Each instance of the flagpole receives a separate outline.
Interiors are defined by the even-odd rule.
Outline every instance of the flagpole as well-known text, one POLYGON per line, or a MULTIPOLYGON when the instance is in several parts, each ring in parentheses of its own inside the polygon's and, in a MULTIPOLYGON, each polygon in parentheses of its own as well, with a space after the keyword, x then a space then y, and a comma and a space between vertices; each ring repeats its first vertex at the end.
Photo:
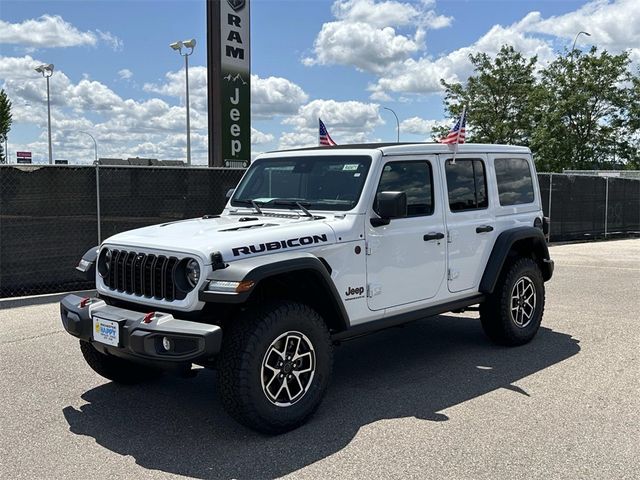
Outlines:
POLYGON ((460 123, 456 137, 456 140, 452 159, 451 164, 455 166, 455 161, 458 148, 460 135, 462 130, 466 112, 466 104, 465 106, 464 104, 462 113, 460 117, 460 123))

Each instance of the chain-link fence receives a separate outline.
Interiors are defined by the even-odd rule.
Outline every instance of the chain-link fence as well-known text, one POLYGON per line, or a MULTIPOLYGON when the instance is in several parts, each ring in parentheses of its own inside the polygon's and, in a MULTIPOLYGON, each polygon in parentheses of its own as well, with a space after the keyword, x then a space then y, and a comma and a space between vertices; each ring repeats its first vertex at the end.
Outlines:
MULTIPOLYGON (((226 190, 235 187, 244 171, 239 169, 225 169, 170 167, 92 166, 26 166, 4 165, 0 167, 0 297, 29 295, 87 288, 92 287, 74 269, 84 251, 116 233, 148 225, 218 213, 224 208, 226 190)), ((640 234, 640 180, 619 178, 553 174, 538 174, 544 213, 551 218, 551 241, 566 241, 640 234)))
POLYGON ((560 174, 538 174, 544 213, 551 219, 550 241, 567 241, 608 238, 640 234, 640 180, 624 178, 560 174))
POLYGON ((2 165, 0 169, 0 297, 20 296, 80 289, 92 287, 74 269, 84 252, 104 239, 117 233, 139 227, 187 218, 218 213, 224 208, 226 190, 235 187, 244 171, 239 169, 105 166, 26 166, 2 165))

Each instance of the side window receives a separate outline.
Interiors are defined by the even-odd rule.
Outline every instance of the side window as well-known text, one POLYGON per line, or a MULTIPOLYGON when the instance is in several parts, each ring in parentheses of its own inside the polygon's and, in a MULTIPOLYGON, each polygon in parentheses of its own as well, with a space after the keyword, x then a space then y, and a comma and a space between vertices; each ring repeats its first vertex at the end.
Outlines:
POLYGON ((505 206, 532 203, 534 200, 534 192, 531 171, 527 160, 519 158, 499 158, 494 161, 500 205, 505 206))
POLYGON ((485 169, 484 164, 481 160, 459 159, 453 164, 451 160, 447 160, 445 167, 449 201, 449 205, 452 212, 487 208, 488 204, 485 169))
MULTIPOLYGON (((407 204, 408 216, 418 216, 431 215, 434 209, 433 192, 433 179, 431 166, 429 162, 421 161, 407 161, 405 162, 393 162, 387 163, 384 167, 376 194, 376 199, 378 193, 385 191, 396 191, 405 192, 407 196, 407 204)), ((377 205, 374 203, 374 210, 377 211, 377 205)))

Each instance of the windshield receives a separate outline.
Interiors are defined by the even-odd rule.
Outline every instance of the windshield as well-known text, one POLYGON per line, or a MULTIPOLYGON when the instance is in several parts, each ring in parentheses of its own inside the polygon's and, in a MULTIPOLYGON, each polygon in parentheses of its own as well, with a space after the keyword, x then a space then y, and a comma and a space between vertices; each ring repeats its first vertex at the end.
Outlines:
POLYGON ((253 164, 235 191, 231 202, 232 206, 264 206, 271 208, 299 209, 301 205, 309 209, 346 211, 355 207, 359 199, 372 159, 367 156, 306 156, 304 157, 272 158, 259 160, 253 164))

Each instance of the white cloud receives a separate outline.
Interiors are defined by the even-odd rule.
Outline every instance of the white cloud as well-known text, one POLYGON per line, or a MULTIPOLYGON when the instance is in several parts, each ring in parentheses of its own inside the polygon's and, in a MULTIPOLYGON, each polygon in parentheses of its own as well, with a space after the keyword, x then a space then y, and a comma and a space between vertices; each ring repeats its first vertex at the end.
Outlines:
POLYGON ((276 77, 261 78, 256 75, 251 75, 251 87, 252 115, 256 118, 270 118, 276 115, 288 115, 296 112, 300 106, 308 100, 308 96, 300 86, 284 78, 276 77))
MULTIPOLYGON (((74 83, 62 70, 56 70, 51 82, 53 147, 55 158, 89 162, 93 160, 92 151, 88 150, 85 136, 76 134, 80 130, 88 131, 97 139, 100 157, 125 158, 135 156, 168 159, 185 159, 186 144, 185 125, 185 110, 183 106, 173 105, 160 98, 139 100, 123 97, 102 82, 85 77, 74 83)), ((37 58, 27 55, 22 57, 0 57, 0 86, 6 89, 13 104, 14 124, 28 124, 36 126, 43 132, 38 139, 26 145, 12 145, 12 150, 20 148, 34 152, 34 158, 47 159, 46 125, 46 83, 32 68, 41 62, 37 58)), ((269 118, 278 115, 297 114, 309 97, 298 85, 284 78, 270 77, 263 79, 253 75, 254 108, 260 117, 269 118)), ((206 93, 206 67, 197 66, 190 69, 191 103, 192 155, 195 163, 205 164, 207 160, 207 143, 208 133, 206 93)), ((166 73, 164 83, 146 85, 144 90, 180 99, 184 93, 184 71, 166 73)), ((252 128, 251 134, 252 144, 265 146, 276 142, 275 135, 252 128)), ((120 78, 131 78, 133 73, 126 68, 118 72, 120 78)))
POLYGON ((396 26, 417 25, 433 29, 448 27, 452 21, 451 17, 436 14, 432 8, 436 1, 426 1, 409 3, 392 0, 377 1, 373 0, 337 0, 332 6, 332 12, 337 19, 344 22, 357 23, 365 23, 373 27, 382 28, 390 26, 396 26))
POLYGON ((440 79, 444 79, 448 82, 457 81, 463 81, 474 71, 468 57, 472 54, 482 52, 494 57, 503 45, 507 44, 512 46, 526 57, 537 55, 541 66, 554 59, 555 54, 552 46, 549 41, 526 35, 526 22, 521 21, 507 27, 495 25, 486 33, 470 46, 463 47, 434 59, 428 56, 423 56, 417 59, 410 58, 399 64, 395 65, 393 70, 381 75, 376 83, 368 87, 372 94, 372 98, 376 99, 387 92, 406 93, 436 93, 442 90, 440 79))
POLYGON ((122 48, 124 42, 109 32, 95 31, 81 31, 58 15, 44 15, 36 19, 28 19, 18 23, 12 23, 0 20, 0 44, 14 44, 31 48, 41 48, 87 46, 96 46, 99 40, 111 46, 115 51, 122 48))
MULTIPOLYGON (((287 115, 295 113, 301 105, 308 101, 308 96, 300 86, 284 78, 278 77, 261 78, 256 75, 251 75, 251 101, 252 117, 260 119, 267 119, 279 115, 287 115)), ((147 83, 142 87, 146 91, 177 98, 184 99, 185 91, 185 71, 181 70, 169 72, 165 75, 165 82, 160 84, 152 83, 147 83)), ((192 105, 203 110, 207 110, 207 68, 202 66, 190 67, 189 74, 190 100, 192 105)))
POLYGON ((370 135, 375 127, 384 123, 379 113, 379 105, 354 101, 347 101, 341 102, 333 100, 319 100, 314 100, 299 108, 297 115, 286 118, 282 124, 294 126, 294 131, 281 134, 279 148, 291 148, 316 145, 318 141, 318 118, 322 119, 333 139, 338 143, 344 144, 371 141, 370 135))
POLYGON ((432 140, 432 132, 435 127, 446 125, 448 121, 446 120, 436 120, 424 119, 416 116, 403 120, 400 124, 400 128, 401 134, 410 134, 422 136, 427 140, 432 140))
POLYGON ((391 64, 405 59, 420 49, 420 39, 397 34, 393 27, 377 28, 365 23, 330 22, 324 24, 314 44, 315 56, 303 59, 304 64, 308 66, 316 64, 326 65, 334 64, 355 66, 359 70, 375 72, 384 71, 391 64))
POLYGON ((288 149, 318 146, 318 134, 314 134, 308 130, 304 132, 286 132, 281 135, 279 141, 278 149, 288 149))
POLYGON ((99 38, 106 43, 115 51, 121 51, 124 47, 124 43, 121 39, 109 32, 104 32, 100 30, 95 30, 99 38))
POLYGON ((285 124, 293 125, 298 128, 318 128, 318 118, 322 118, 327 127, 331 126, 345 131, 353 131, 372 130, 374 127, 383 123, 379 113, 379 107, 377 104, 365 103, 357 101, 349 101, 341 102, 333 100, 324 100, 318 99, 310 102, 300 108, 297 115, 289 118, 284 121, 285 124))
POLYGON ((451 25, 452 18, 435 14, 431 7, 433 2, 424 2, 416 4, 389 0, 380 2, 372 0, 337 0, 331 9, 337 21, 328 22, 323 25, 314 43, 314 55, 303 59, 305 65, 329 65, 333 64, 355 66, 358 70, 380 73, 390 68, 396 63, 404 60, 423 49, 426 30, 442 28, 451 25), (409 29, 407 33, 398 32, 399 29, 409 29))
POLYGON ((345 65, 376 74, 379 78, 368 87, 372 101, 389 101, 392 93, 411 94, 439 93, 443 90, 439 80, 464 81, 473 71, 468 55, 480 52, 495 56, 503 44, 511 45, 525 56, 538 56, 539 66, 544 66, 554 58, 559 45, 559 38, 568 47, 578 31, 585 30, 591 32, 592 37, 580 36, 578 45, 591 43, 617 53, 626 49, 634 62, 640 62, 640 2, 636 0, 594 0, 569 13, 545 18, 538 12, 531 12, 519 21, 507 26, 496 24, 473 43, 437 57, 427 54, 425 42, 426 30, 451 26, 452 18, 436 14, 434 0, 415 2, 360 0, 337 0, 331 9, 336 20, 324 24, 314 42, 313 55, 302 60, 305 65, 345 65))
MULTIPOLYGON (((75 83, 70 80, 63 71, 58 70, 51 79, 52 123, 54 157, 88 162, 93 161, 93 155, 85 155, 82 145, 86 144, 86 138, 77 137, 78 130, 84 130, 93 134, 97 141, 100 157, 126 158, 134 156, 185 160, 185 108, 178 106, 173 106, 158 98, 143 100, 123 98, 101 82, 84 78, 75 83)), ((27 145, 13 145, 12 149, 23 148, 34 152, 34 158, 46 159, 46 83, 35 72, 31 75, 24 72, 32 72, 32 66, 42 62, 29 56, 19 57, 0 57, 0 78, 4 79, 3 85, 13 103, 14 124, 30 124, 40 128, 43 133, 38 140, 27 145)), ((193 108, 191 112, 192 138, 192 153, 195 163, 207 163, 207 112, 193 108)))
POLYGON ((251 130, 251 145, 259 145, 269 143, 273 141, 275 137, 271 134, 268 134, 260 131, 252 127, 251 130))
POLYGON ((118 71, 118 76, 119 74, 120 79, 127 80, 132 78, 133 76, 133 72, 130 70, 125 68, 118 71))
POLYGON ((615 1, 603 0, 596 0, 587 3, 575 11, 544 19, 539 12, 532 12, 526 18, 527 22, 522 27, 527 31, 553 35, 565 39, 569 48, 576 34, 581 31, 586 31, 591 34, 591 38, 584 36, 579 37, 576 45, 584 45, 593 44, 599 47, 617 51, 633 48, 640 49, 640 3, 636 0, 619 0, 615 1))
MULTIPOLYGON (((144 83, 143 90, 148 92, 155 93, 170 97, 178 98, 184 104, 186 92, 185 85, 185 71, 183 67, 181 70, 167 72, 165 75, 164 83, 144 83)), ((191 107, 205 111, 207 108, 207 69, 203 66, 194 66, 189 69, 189 86, 191 107)))

